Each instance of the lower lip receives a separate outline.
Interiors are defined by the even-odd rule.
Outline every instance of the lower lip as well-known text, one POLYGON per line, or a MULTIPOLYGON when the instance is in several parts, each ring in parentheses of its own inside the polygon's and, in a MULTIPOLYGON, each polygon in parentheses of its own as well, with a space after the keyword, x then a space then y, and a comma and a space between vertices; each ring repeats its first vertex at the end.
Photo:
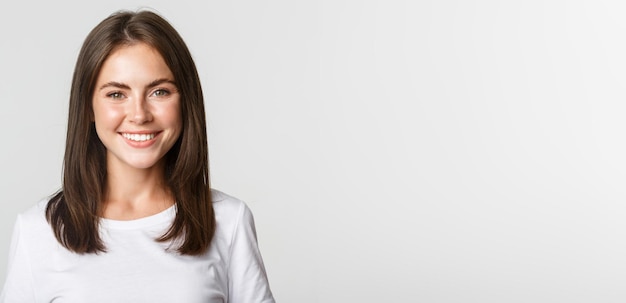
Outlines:
POLYGON ((136 148, 145 148, 149 147, 155 143, 157 138, 160 134, 160 132, 155 134, 154 138, 144 141, 135 141, 125 138, 121 133, 120 135, 129 146, 136 148))

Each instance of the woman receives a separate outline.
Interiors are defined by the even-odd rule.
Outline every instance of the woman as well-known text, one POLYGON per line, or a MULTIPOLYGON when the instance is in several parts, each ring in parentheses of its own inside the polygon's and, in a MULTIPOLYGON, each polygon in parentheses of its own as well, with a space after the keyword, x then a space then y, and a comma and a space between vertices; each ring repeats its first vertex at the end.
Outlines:
POLYGON ((0 302, 274 302, 257 245, 252 215, 244 203, 225 194, 210 190, 204 105, 200 83, 194 63, 184 42, 172 26, 153 12, 142 11, 137 13, 121 12, 108 17, 93 29, 84 42, 77 61, 72 82, 62 190, 18 217, 13 236, 7 277, 0 302))

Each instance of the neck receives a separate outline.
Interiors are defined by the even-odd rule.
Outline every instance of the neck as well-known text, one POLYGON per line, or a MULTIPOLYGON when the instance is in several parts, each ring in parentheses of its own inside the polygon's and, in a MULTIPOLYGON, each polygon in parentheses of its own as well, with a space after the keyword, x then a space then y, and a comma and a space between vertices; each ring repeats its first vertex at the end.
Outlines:
POLYGON ((161 212, 175 203, 172 195, 165 183, 164 172, 164 165, 161 161, 152 167, 143 169, 135 168, 115 162, 111 163, 108 160, 107 167, 107 176, 103 206, 103 218, 122 220, 130 220, 149 216, 161 212))

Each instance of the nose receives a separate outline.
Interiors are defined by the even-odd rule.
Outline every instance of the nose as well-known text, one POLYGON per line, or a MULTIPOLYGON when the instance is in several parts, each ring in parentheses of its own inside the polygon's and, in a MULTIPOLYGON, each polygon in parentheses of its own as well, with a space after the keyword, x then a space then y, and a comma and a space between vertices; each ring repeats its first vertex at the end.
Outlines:
POLYGON ((152 115, 149 108, 146 98, 139 96, 135 98, 133 102, 130 102, 129 107, 130 107, 128 117, 129 117, 129 121, 138 124, 143 124, 152 121, 152 115))

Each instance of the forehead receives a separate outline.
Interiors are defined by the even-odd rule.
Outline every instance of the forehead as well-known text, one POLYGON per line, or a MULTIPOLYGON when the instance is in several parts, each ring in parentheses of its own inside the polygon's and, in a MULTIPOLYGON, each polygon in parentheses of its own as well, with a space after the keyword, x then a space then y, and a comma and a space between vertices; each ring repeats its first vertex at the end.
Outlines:
POLYGON ((140 85, 147 82, 151 82, 157 79, 169 79, 174 81, 173 75, 160 53, 153 47, 145 43, 137 43, 129 45, 123 45, 115 48, 104 61, 98 75, 96 84, 111 81, 115 81, 140 85))

